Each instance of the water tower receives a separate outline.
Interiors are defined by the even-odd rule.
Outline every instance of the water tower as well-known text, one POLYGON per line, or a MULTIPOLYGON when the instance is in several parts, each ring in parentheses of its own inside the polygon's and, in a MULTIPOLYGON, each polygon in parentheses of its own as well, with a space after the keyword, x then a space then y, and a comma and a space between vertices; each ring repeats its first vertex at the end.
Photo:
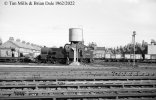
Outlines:
POLYGON ((71 48, 73 49, 74 53, 74 61, 70 64, 73 65, 80 65, 80 63, 78 61, 78 43, 83 42, 83 30, 80 28, 70 28, 69 31, 69 42, 71 42, 71 48))

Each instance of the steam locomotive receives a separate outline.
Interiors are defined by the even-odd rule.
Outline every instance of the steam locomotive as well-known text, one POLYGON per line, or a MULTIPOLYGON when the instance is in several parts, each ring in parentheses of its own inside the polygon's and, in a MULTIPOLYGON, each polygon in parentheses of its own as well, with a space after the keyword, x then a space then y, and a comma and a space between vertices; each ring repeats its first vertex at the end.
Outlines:
MULTIPOLYGON (((65 46, 64 47, 56 48, 51 48, 45 47, 41 48, 41 53, 37 58, 37 62, 42 63, 48 63, 57 64, 55 63, 64 64, 69 64, 73 61, 74 57, 74 52, 72 48, 72 44, 65 44, 65 46)), ((91 63, 93 60, 93 50, 90 48, 81 43, 80 42, 77 46, 78 52, 78 58, 77 58, 79 62, 86 63, 91 63)))

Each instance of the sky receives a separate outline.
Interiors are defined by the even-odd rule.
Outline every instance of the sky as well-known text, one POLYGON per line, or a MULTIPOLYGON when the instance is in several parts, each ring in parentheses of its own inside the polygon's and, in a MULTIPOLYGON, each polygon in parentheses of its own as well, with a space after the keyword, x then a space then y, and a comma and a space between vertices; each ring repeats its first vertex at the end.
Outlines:
POLYGON ((144 40, 150 43, 151 39, 156 39, 156 0, 25 0, 25 2, 28 3, 31 1, 34 2, 53 2, 55 5, 33 5, 35 4, 30 5, 24 4, 26 5, 20 5, 17 3, 24 0, 0 0, 0 38, 2 39, 3 43, 7 41, 10 37, 14 37, 15 40, 18 39, 22 40, 39 45, 51 47, 54 46, 64 46, 64 44, 69 43, 69 28, 83 28, 84 41, 86 45, 91 42, 95 42, 99 46, 112 47, 123 46, 129 43, 131 44, 133 31, 136 31, 136 42, 140 42, 144 40), (71 2, 75 5, 57 5, 54 3, 58 1, 66 1, 71 2), (10 2, 15 2, 16 4, 15 6, 10 2))

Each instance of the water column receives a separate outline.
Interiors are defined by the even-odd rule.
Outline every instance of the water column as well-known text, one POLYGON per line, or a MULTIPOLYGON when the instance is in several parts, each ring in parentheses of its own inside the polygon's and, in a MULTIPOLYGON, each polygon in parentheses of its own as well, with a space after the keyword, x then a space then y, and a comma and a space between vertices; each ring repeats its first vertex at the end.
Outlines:
POLYGON ((80 28, 70 28, 69 31, 69 42, 71 42, 71 46, 74 52, 74 59, 72 63, 70 64, 73 65, 80 65, 80 63, 78 61, 78 43, 83 41, 83 30, 80 28))

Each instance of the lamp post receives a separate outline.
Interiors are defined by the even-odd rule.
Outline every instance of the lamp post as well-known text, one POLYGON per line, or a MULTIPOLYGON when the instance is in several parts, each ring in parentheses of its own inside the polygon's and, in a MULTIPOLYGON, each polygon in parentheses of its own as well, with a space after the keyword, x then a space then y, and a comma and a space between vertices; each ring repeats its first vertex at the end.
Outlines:
POLYGON ((135 66, 135 39, 136 31, 133 31, 132 39, 133 41, 133 51, 134 49, 133 54, 133 66, 135 66))

